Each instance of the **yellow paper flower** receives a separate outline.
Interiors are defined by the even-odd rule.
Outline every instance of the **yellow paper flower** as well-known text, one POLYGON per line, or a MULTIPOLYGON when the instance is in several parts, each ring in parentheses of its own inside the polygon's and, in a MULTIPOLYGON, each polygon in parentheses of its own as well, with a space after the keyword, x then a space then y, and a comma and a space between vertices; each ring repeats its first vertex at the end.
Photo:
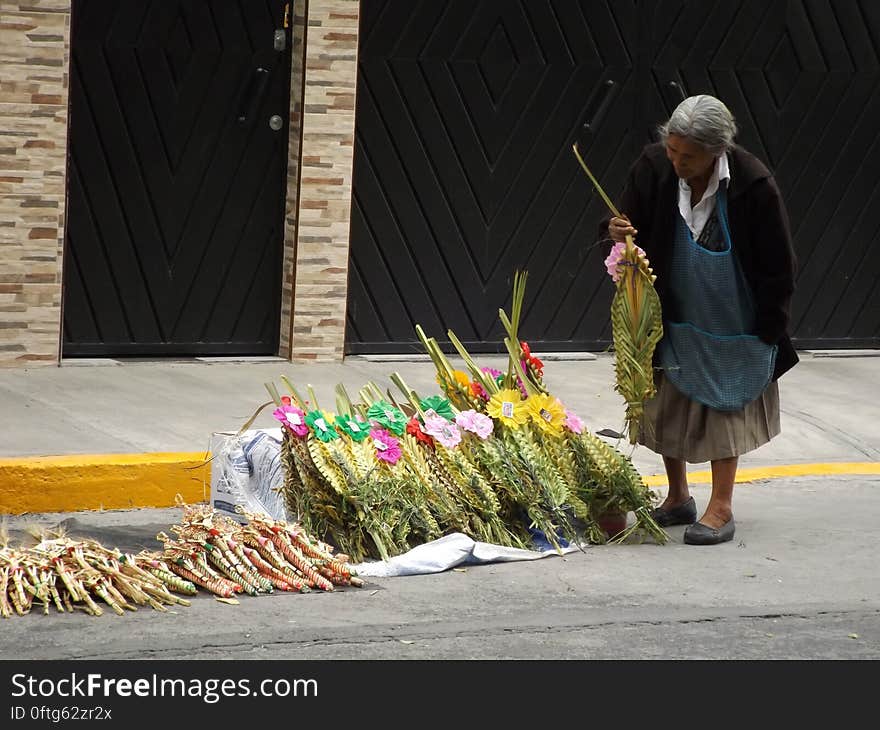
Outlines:
POLYGON ((505 389, 494 394, 487 404, 487 413, 494 419, 506 425, 516 428, 526 423, 529 417, 526 405, 521 399, 521 395, 517 390, 505 389))
POLYGON ((560 433, 566 418, 564 409, 559 400, 552 396, 544 394, 537 394, 528 398, 524 405, 531 420, 542 430, 547 433, 556 434, 560 433))

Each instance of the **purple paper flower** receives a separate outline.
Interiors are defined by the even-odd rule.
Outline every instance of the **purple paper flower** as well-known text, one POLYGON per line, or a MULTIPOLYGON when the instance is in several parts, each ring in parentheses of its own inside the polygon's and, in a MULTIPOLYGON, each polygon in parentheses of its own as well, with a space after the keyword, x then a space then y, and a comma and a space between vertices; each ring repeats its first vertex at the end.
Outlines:
POLYGON ((576 414, 565 408, 565 418, 564 425, 572 432, 579 435, 584 431, 584 423, 576 414))
POLYGON ((474 410, 467 410, 459 413, 456 417, 455 422, 461 429, 475 434, 481 439, 486 439, 493 431, 494 424, 491 418, 474 410))
POLYGON ((295 435, 302 438, 308 435, 308 426, 306 425, 304 412, 300 409, 296 407, 288 405, 282 405, 273 412, 274 417, 282 423, 284 427, 290 431, 295 435))
POLYGON ((497 383, 502 376, 503 375, 501 371, 494 368, 486 367, 482 367, 481 371, 490 377, 494 381, 497 383))
POLYGON ((384 429, 376 428, 369 431, 369 435, 373 440, 376 458, 392 465, 397 463, 402 456, 398 440, 384 429))
MULTIPOLYGON (((481 371, 486 374, 495 381, 496 384, 500 387, 505 387, 503 384, 505 375, 502 372, 496 369, 482 366, 481 371)), ((528 393, 523 383, 521 378, 517 375, 517 386, 523 398, 528 397, 528 393)))
POLYGON ((451 449, 456 447, 461 442, 461 432, 458 427, 441 416, 426 416, 423 427, 423 431, 429 435, 434 437, 439 443, 446 447, 451 449))

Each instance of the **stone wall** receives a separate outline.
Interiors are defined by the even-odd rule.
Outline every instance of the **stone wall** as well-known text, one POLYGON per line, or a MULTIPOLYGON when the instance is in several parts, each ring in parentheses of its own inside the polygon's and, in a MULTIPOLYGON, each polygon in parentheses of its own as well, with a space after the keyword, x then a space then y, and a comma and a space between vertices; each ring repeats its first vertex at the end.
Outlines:
POLYGON ((299 193, 294 292, 294 314, 291 357, 297 360, 338 360, 343 358, 348 281, 349 233, 351 205, 359 6, 358 0, 310 0, 308 4, 304 96, 302 120, 302 164, 299 193))
POLYGON ((281 314, 280 323, 279 356, 291 358, 291 351, 293 322, 292 317, 295 286, 297 225, 299 209, 300 157, 302 122, 303 85, 304 77, 306 21, 306 0, 294 0, 292 4, 292 57, 290 87, 290 115, 288 149, 287 192, 286 200, 281 314))
POLYGON ((58 362, 59 355, 61 294, 61 269, 64 223, 67 135, 68 69, 70 29, 70 0, 3 0, 0 10, 0 366, 58 362))

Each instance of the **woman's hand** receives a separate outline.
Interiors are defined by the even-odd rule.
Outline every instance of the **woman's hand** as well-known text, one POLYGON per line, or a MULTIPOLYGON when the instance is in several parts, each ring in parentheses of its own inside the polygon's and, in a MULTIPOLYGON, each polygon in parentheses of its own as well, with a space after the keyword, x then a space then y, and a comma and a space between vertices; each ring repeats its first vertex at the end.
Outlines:
POLYGON ((611 239, 617 242, 624 242, 627 234, 635 238, 637 230, 632 226, 629 220, 625 215, 621 217, 612 217, 609 222, 608 229, 609 235, 611 239))

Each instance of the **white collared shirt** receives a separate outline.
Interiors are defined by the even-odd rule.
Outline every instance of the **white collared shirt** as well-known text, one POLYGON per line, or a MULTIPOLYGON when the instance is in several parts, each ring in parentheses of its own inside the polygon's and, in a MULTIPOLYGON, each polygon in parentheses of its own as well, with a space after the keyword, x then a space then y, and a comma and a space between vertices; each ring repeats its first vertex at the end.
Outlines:
POLYGON ((679 179, 679 210, 683 219, 690 229, 694 239, 698 238, 714 210, 716 195, 721 180, 730 180, 729 166, 726 153, 723 153, 716 158, 716 163, 709 180, 707 188, 702 198, 695 206, 691 207, 691 189, 685 180, 679 179))

